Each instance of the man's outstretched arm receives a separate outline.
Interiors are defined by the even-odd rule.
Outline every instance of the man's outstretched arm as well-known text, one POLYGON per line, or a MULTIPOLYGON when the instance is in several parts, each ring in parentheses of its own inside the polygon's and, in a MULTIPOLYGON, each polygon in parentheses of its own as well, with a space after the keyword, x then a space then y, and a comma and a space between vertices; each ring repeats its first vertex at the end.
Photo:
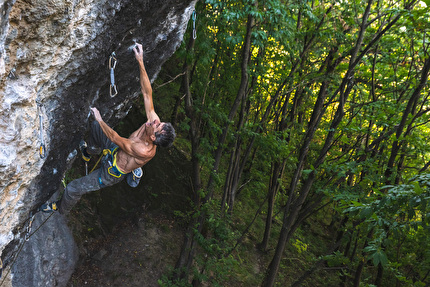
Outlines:
POLYGON ((160 120, 154 109, 153 103, 152 92, 152 87, 145 68, 143 58, 143 52, 142 45, 137 43, 133 49, 137 61, 138 61, 140 73, 140 82, 142 94, 143 96, 145 109, 148 120, 151 122, 155 120, 160 120))
POLYGON ((115 144, 119 146, 121 150, 132 156, 139 158, 145 156, 141 153, 142 149, 138 147, 142 144, 140 143, 136 143, 126 138, 119 136, 117 132, 115 131, 104 122, 97 108, 91 108, 91 110, 95 118, 95 119, 99 124, 104 134, 115 144))

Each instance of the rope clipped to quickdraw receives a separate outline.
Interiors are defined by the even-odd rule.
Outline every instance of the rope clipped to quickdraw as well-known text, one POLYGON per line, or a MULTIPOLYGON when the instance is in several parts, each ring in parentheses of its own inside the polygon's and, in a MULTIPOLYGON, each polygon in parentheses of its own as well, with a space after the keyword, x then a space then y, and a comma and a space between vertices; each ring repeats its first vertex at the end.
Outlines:
POLYGON ((110 78, 111 83, 110 84, 110 96, 112 97, 116 96, 118 92, 115 83, 114 70, 116 66, 117 62, 115 52, 112 52, 112 53, 109 59, 110 78))
MULTIPOLYGON (((3 279, 0 284, 0 286, 2 286, 9 273, 12 269, 14 265, 26 242, 44 225, 54 213, 53 211, 40 225, 35 231, 31 233, 32 225, 34 220, 35 214, 30 213, 30 217, 25 222, 29 222, 26 228, 26 234, 24 238, 25 239, 20 246, 17 253, 15 255, 8 271, 5 275, 3 279)), ((0 279, 2 274, 3 265, 0 258, 0 279)))
POLYGON ((192 14, 193 26, 193 39, 195 40, 197 38, 196 29, 196 11, 194 10, 192 14))
POLYGON ((40 141, 39 154, 41 159, 45 158, 46 154, 46 149, 43 137, 43 120, 42 109, 42 105, 38 103, 39 124, 39 127, 40 131, 39 135, 40 137, 40 141))

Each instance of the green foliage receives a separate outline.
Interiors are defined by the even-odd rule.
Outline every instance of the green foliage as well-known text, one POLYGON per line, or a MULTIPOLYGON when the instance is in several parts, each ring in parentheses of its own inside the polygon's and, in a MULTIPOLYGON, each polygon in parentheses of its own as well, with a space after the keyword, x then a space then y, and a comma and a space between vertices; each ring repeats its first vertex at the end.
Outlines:
MULTIPOLYGON (((239 273, 244 272, 237 263, 241 254, 229 255, 229 249, 238 235, 228 216, 221 214, 221 202, 231 186, 232 178, 237 175, 236 195, 236 212, 231 212, 232 222, 250 222, 274 181, 279 184, 274 206, 274 220, 282 225, 280 212, 291 197, 295 200, 304 194, 304 204, 293 204, 300 216, 315 216, 316 210, 327 203, 333 226, 340 226, 345 218, 345 225, 337 232, 330 230, 332 238, 341 235, 341 246, 335 253, 323 256, 330 266, 342 268, 341 274, 350 280, 359 264, 365 260, 362 283, 371 286, 378 265, 384 268, 384 280, 389 283, 411 282, 411 278, 424 278, 429 255, 416 246, 430 244, 424 235, 428 230, 428 195, 425 176, 418 173, 430 159, 430 148, 427 140, 430 136, 429 83, 419 88, 420 74, 429 52, 429 8, 418 2, 412 7, 405 7, 405 2, 379 1, 372 4, 368 20, 362 27, 366 5, 361 1, 256 1, 223 1, 207 0, 198 2, 198 36, 192 50, 187 50, 188 32, 184 43, 176 54, 176 61, 189 63, 191 68, 191 115, 181 106, 179 128, 189 137, 192 132, 198 133, 197 145, 190 152, 199 161, 202 184, 200 198, 213 194, 205 186, 211 177, 215 182, 212 201, 194 208, 195 218, 204 215, 204 230, 195 225, 193 235, 200 245, 193 279, 221 285, 228 276, 228 267, 239 273), (231 114, 241 83, 244 41, 249 17, 253 17, 246 95, 240 99, 237 113, 231 114), (418 260, 422 266, 412 273, 412 259, 418 260), (221 160, 215 172, 216 160, 214 154, 222 150, 221 160), (274 174, 274 163, 282 164, 282 173, 274 174), (418 87, 420 95, 411 103, 412 97, 418 87), (354 64, 350 62, 355 47, 357 52, 354 64), (308 193, 302 193, 307 184, 311 185, 308 193), (193 120, 197 127, 196 131, 191 131, 193 120), (245 211, 243 206, 252 206, 253 210, 245 211), (219 141, 225 131, 227 140, 219 141), (298 185, 289 188, 295 179, 298 185), (296 174, 302 175, 299 179, 292 178, 296 174)), ((306 239, 295 239, 288 242, 299 255, 307 252, 306 239)), ((255 225, 259 235, 264 233, 264 218, 257 217, 255 225)))
MULTIPOLYGON (((372 238, 363 249, 367 259, 371 261, 374 266, 381 264, 384 267, 388 267, 392 272, 396 274, 398 280, 405 281, 404 272, 409 268, 410 264, 414 265, 410 258, 417 260, 418 255, 422 264, 427 265, 430 260, 429 254, 426 250, 423 254, 421 247, 429 245, 430 241, 427 237, 423 237, 420 235, 428 233, 430 229, 428 215, 430 212, 430 207, 427 203, 430 198, 430 174, 420 174, 412 179, 409 183, 393 186, 384 186, 379 189, 374 189, 373 193, 361 199, 361 202, 351 201, 348 207, 344 209, 344 212, 362 222, 358 227, 359 229, 372 230, 372 238), (415 241, 416 246, 410 244, 415 241), (403 256, 399 256, 399 250, 403 256)), ((423 272, 419 277, 425 274, 424 268, 418 268, 417 273, 423 272)))

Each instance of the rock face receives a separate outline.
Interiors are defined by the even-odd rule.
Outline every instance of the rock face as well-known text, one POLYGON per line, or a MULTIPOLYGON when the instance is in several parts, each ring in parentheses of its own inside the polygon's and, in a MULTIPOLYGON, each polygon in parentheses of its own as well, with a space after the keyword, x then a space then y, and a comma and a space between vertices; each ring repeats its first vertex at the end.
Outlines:
MULTIPOLYGON (((65 219, 57 214, 46 222, 46 234, 42 228, 26 242, 15 263, 14 258, 24 240, 29 214, 59 190, 63 176, 76 156, 76 148, 87 128, 90 106, 95 106, 100 110, 105 121, 112 126, 125 116, 140 92, 137 65, 131 48, 137 42, 143 44, 145 63, 150 79, 154 80, 162 65, 179 46, 195 4, 196 0, 121 0, 0 0, 0 196, 0 251, 4 269, 0 284, 5 280, 5 286, 64 286, 76 260, 75 248, 69 230, 58 226, 65 226, 65 219), (110 96, 110 82, 109 57, 114 51, 117 61, 114 71, 114 77, 118 92, 114 98, 110 96), (41 158, 38 151, 43 137, 46 148, 45 156, 41 158)), ((42 213, 37 213, 34 222, 34 229, 41 221, 42 213)))

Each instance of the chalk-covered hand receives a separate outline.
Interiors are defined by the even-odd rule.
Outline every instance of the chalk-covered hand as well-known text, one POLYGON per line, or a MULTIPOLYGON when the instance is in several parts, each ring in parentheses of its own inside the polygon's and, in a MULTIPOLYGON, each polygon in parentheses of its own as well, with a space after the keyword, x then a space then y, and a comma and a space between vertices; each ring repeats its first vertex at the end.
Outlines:
POLYGON ((96 120, 96 121, 101 122, 99 121, 103 121, 99 111, 98 109, 94 107, 95 108, 91 108, 91 111, 96 120))
POLYGON ((141 44, 138 43, 137 42, 133 48, 133 52, 134 50, 135 56, 137 61, 143 61, 143 49, 141 44))

